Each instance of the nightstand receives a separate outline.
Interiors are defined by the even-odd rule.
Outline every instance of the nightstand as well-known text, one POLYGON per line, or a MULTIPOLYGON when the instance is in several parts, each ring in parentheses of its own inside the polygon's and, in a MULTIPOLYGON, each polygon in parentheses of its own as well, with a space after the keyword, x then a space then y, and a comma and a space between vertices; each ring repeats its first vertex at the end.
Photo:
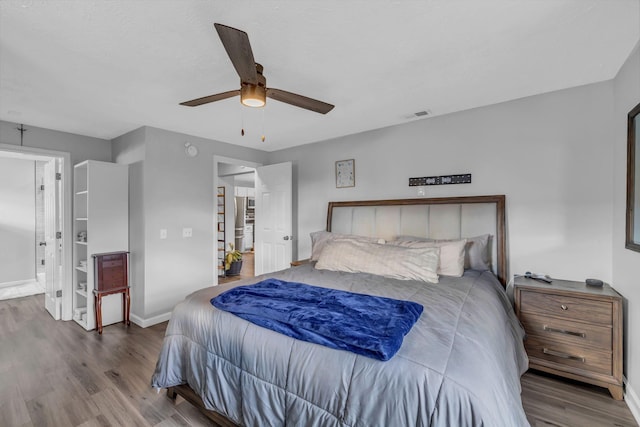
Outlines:
POLYGON ((622 379, 623 361, 622 327, 623 323, 622 298, 615 290, 606 284, 602 287, 589 287, 583 282, 556 280, 549 284, 517 276, 514 281, 514 294, 516 313, 524 327, 527 335, 525 346, 529 359, 529 367, 561 376, 607 388, 615 400, 623 399, 622 379))
POLYGON ((306 264, 310 262, 310 259, 305 259, 301 260, 297 260, 293 261, 290 263, 291 267, 295 267, 300 266, 306 264))

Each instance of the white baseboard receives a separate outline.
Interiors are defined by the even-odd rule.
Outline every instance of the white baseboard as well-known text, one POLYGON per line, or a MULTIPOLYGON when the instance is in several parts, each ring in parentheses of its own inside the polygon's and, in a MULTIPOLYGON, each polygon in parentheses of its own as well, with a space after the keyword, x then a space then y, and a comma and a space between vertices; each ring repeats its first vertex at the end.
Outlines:
POLYGON ((149 327, 159 323, 161 323, 169 320, 171 316, 171 312, 167 312, 147 319, 144 319, 132 313, 130 315, 130 320, 135 324, 143 328, 149 327))
POLYGON ((28 279, 9 282, 4 282, 0 283, 0 288, 11 287, 18 286, 31 283, 37 283, 37 279, 35 277, 31 279, 28 279))
POLYGON ((625 378, 624 381, 626 385, 625 390, 625 394, 624 398, 626 403, 635 419, 638 424, 640 424, 640 400, 638 395, 630 385, 625 378))

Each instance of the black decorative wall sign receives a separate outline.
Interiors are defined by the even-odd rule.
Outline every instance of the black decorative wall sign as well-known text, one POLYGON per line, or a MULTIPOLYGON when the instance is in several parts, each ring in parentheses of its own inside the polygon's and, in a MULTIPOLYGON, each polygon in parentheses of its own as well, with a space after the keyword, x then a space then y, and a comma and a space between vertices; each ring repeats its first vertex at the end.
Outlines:
POLYGON ((409 186, 421 186, 434 185, 457 184, 463 184, 472 182, 472 174, 458 174, 456 175, 448 175, 428 177, 419 177, 409 178, 409 186))

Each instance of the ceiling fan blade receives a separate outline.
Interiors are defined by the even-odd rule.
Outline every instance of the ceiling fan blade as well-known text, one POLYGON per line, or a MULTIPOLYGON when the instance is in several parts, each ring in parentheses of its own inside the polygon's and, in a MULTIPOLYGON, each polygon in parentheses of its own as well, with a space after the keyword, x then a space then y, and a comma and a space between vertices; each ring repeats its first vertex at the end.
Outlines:
POLYGON ((184 102, 180 103, 180 105, 188 106, 193 107, 213 102, 218 101, 232 97, 240 94, 240 90, 232 90, 234 91, 229 91, 212 95, 199 98, 184 102))
POLYGON ((278 101, 323 114, 327 113, 333 109, 334 105, 293 93, 278 89, 268 88, 266 94, 269 97, 278 101))
POLYGON ((257 84, 258 80, 255 62, 247 33, 243 31, 221 24, 215 23, 214 25, 218 33, 224 47, 228 55, 242 82, 253 84, 257 84))

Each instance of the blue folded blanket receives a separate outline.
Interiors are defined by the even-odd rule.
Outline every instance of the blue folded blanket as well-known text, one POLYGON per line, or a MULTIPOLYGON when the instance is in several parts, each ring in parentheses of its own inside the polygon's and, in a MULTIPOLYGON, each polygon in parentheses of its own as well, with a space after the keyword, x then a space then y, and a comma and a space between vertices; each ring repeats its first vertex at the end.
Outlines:
POLYGON ((258 325, 297 339, 351 352, 384 361, 390 359, 402 345, 403 338, 410 330, 422 313, 423 306, 414 302, 393 299, 349 292, 274 279, 268 279, 252 285, 236 287, 219 295, 211 300, 211 304, 220 309, 229 312, 258 325))

